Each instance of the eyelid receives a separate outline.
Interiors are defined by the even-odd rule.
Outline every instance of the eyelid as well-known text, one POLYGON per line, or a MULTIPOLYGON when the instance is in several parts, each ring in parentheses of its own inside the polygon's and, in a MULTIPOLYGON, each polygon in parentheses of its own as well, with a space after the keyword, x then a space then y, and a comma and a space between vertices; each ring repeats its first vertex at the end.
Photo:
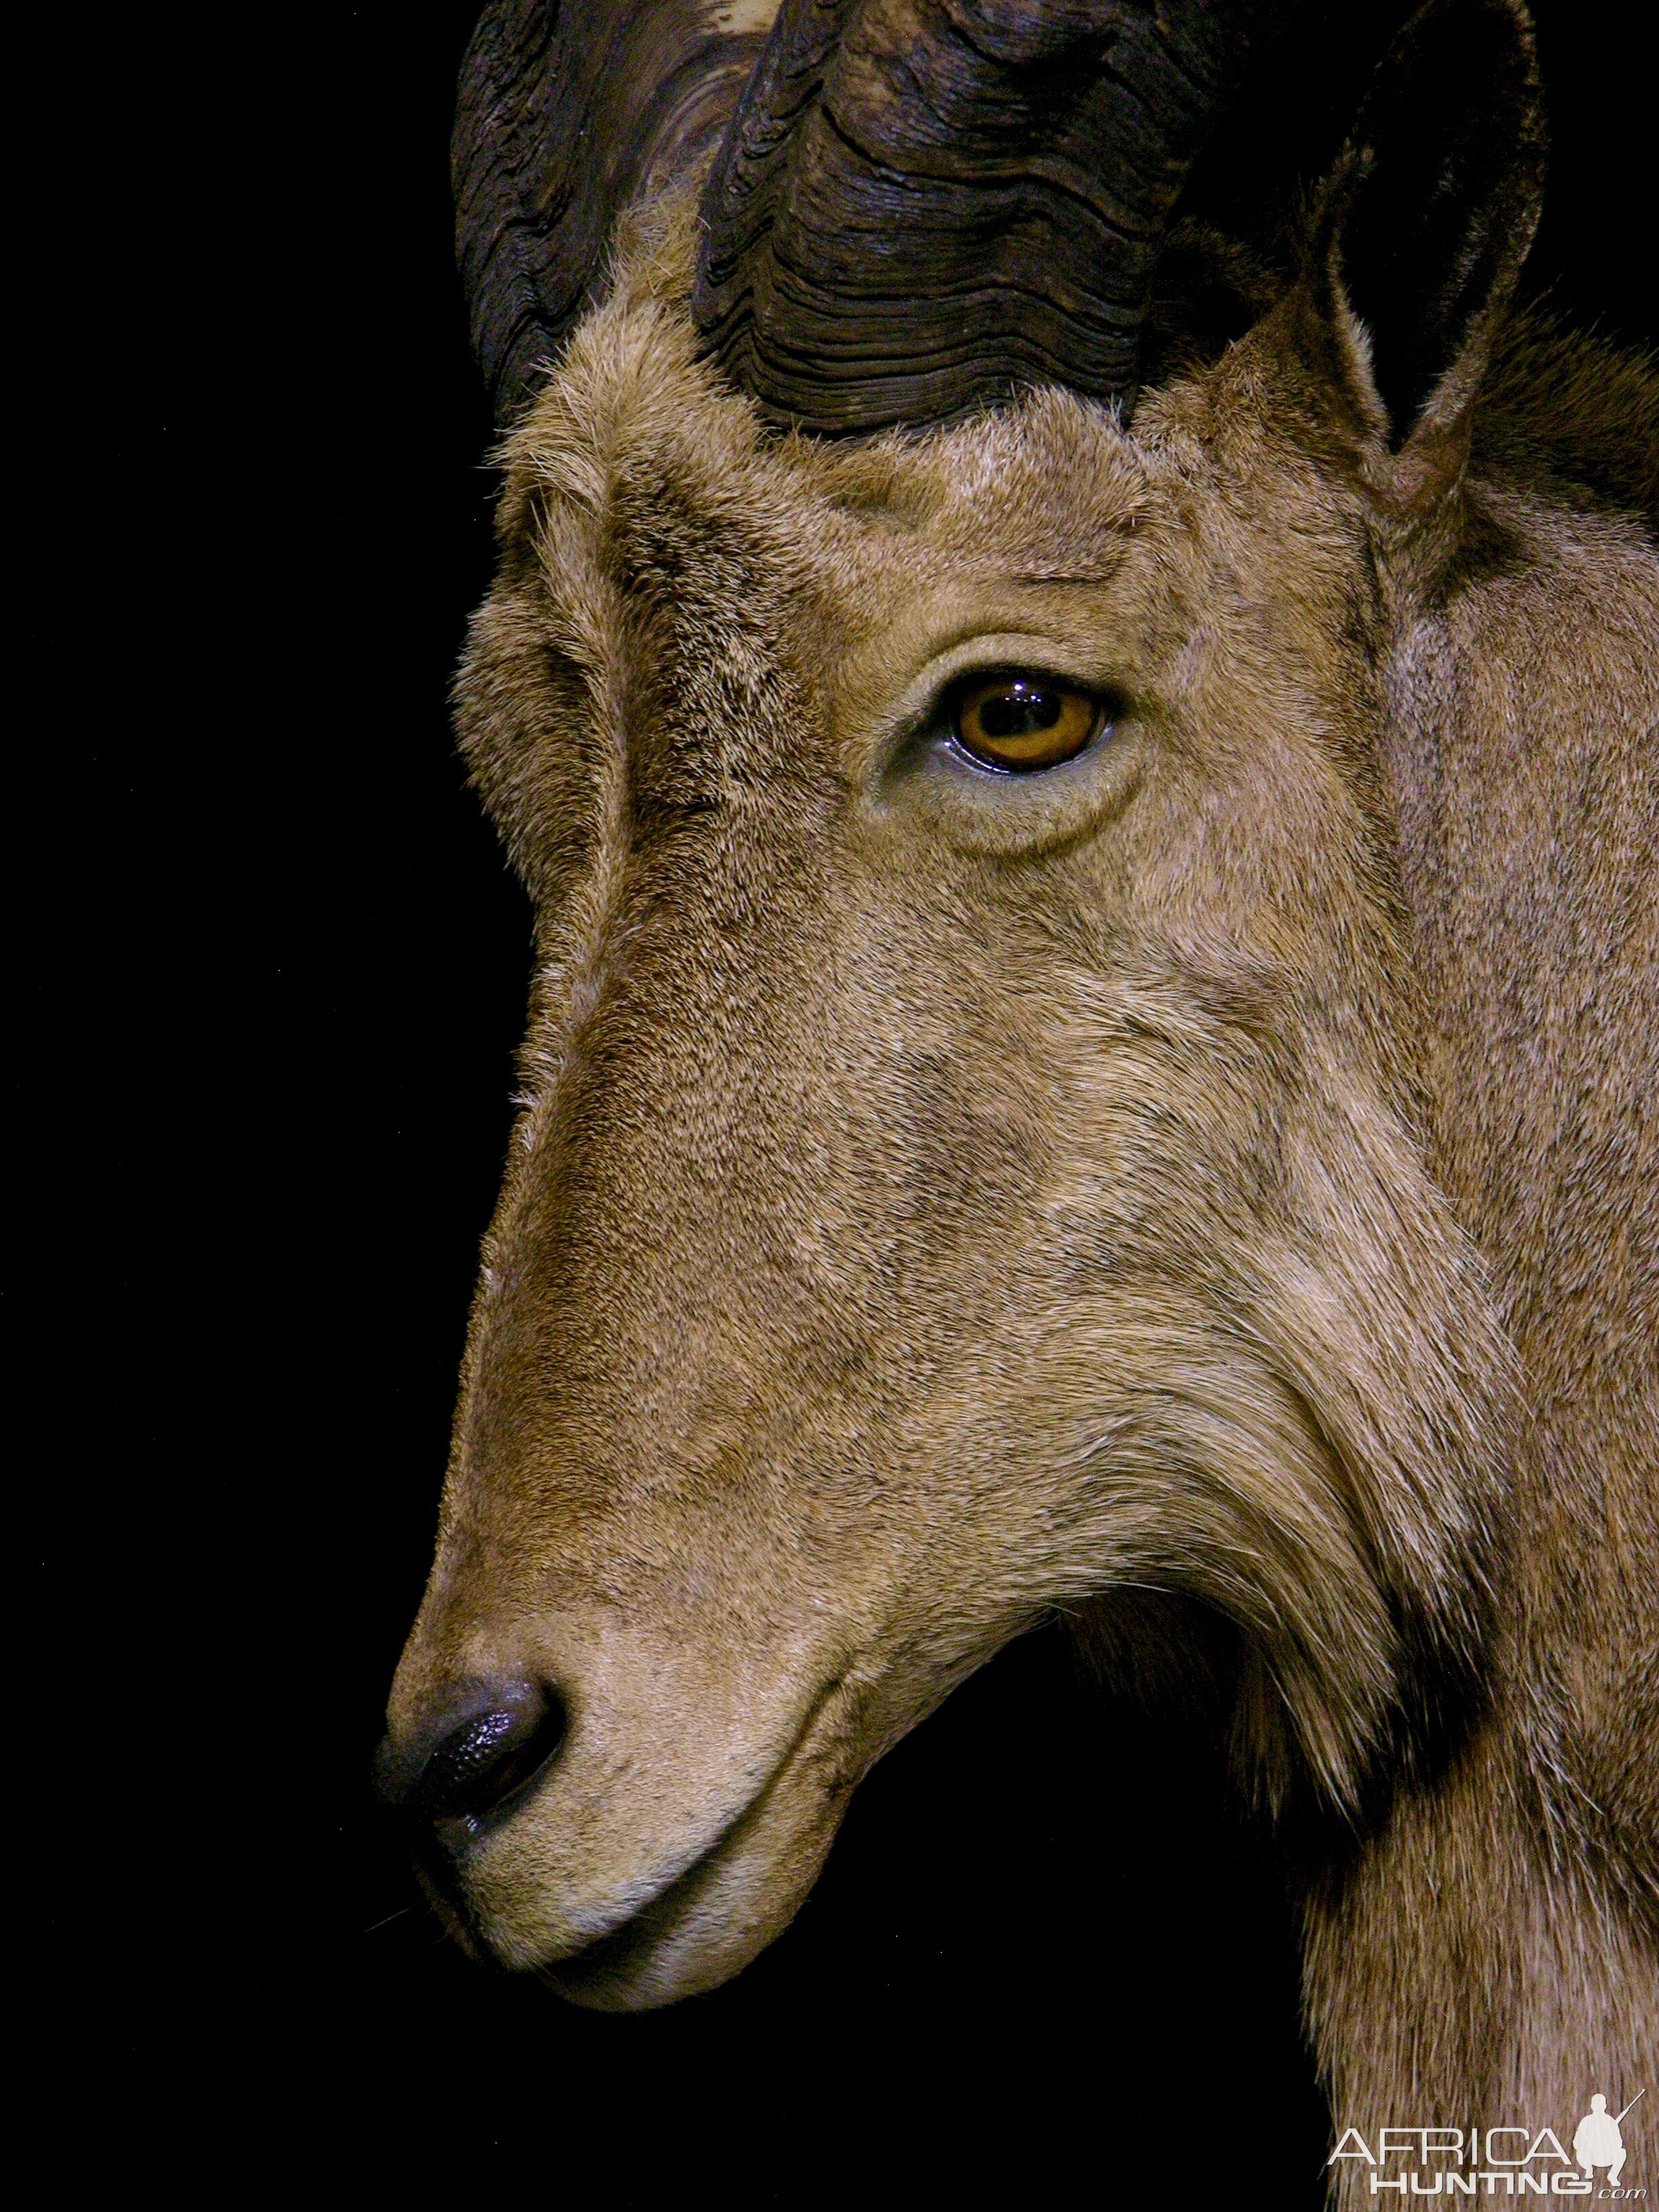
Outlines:
POLYGON ((945 846, 961 852, 1031 859, 1059 848, 1120 812, 1139 786, 1149 753, 1139 687, 1118 653, 1108 657, 1088 642, 981 632, 936 655, 878 719, 865 726, 861 813, 878 836, 907 823, 927 823, 945 846), (972 757, 957 738, 950 717, 953 692, 1010 674, 1089 695, 1100 710, 1088 743, 1060 762, 1012 775, 972 757))

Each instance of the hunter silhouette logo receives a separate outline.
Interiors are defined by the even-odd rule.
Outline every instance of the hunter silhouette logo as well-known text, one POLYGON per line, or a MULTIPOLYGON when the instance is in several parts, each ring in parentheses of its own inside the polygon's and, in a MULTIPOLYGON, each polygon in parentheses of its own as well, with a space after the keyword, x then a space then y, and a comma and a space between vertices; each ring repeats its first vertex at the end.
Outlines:
POLYGON ((1586 2178, 1593 2178, 1593 2168, 1606 2167, 1608 2184, 1620 2185, 1626 2155, 1620 2124, 1646 2090, 1643 2090, 1615 2117, 1607 2116, 1606 2095, 1598 2093, 1591 2098, 1591 2111, 1582 2118, 1573 2137, 1572 2152, 1586 2178))
POLYGON ((1607 2095, 1596 2091, 1571 2137, 1571 2153, 1553 2128, 1509 2125, 1469 2129, 1385 2125, 1369 2141, 1356 2126, 1345 2130, 1327 2165, 1354 2160, 1369 2167, 1369 2195, 1395 2191, 1401 2197, 1574 2197, 1626 2204, 1646 2201, 1648 2188, 1623 2180, 1628 2152, 1620 2125, 1647 2092, 1644 2087, 1617 2114, 1609 2113, 1607 2095))

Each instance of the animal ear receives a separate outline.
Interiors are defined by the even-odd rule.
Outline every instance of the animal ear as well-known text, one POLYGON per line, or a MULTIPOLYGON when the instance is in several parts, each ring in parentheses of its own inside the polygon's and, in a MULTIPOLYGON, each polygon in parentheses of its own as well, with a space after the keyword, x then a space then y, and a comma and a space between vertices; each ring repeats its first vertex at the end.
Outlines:
POLYGON ((1315 285, 1321 316, 1341 356, 1342 372, 1370 430, 1394 456, 1411 451, 1423 466, 1398 471, 1417 495, 1462 470, 1462 425, 1535 228, 1542 204, 1546 134, 1531 21, 1518 0, 1433 0, 1409 21, 1381 66, 1323 201, 1316 235, 1315 285))

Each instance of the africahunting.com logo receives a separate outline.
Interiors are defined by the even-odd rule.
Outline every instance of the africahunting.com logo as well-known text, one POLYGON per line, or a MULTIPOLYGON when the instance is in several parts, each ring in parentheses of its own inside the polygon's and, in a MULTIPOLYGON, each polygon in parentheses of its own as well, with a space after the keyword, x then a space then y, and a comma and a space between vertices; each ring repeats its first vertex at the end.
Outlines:
POLYGON ((1397 2191, 1399 2197, 1572 2197, 1629 2203, 1647 2198, 1647 2187, 1625 2177, 1629 2150, 1621 2131, 1623 2123, 1644 2094, 1644 2088, 1617 2114, 1609 2112, 1607 2096, 1597 2091, 1571 2136, 1570 2150, 1554 2129, 1512 2126, 1469 2129, 1383 2126, 1368 2138, 1356 2127, 1346 2128, 1328 2162, 1364 2161, 1372 2196, 1397 2191))

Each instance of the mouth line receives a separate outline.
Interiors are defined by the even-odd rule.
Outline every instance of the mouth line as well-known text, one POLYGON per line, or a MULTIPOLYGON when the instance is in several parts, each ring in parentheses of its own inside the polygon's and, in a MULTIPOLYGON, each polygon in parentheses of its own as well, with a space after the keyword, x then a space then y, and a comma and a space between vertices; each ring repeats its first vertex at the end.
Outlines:
POLYGON ((541 1981, 562 1994, 568 1982, 590 1980, 621 1967, 656 1923, 672 1928, 685 1899, 702 1875, 725 1854, 738 1831, 758 1817, 808 1747, 833 1699, 842 1691, 846 1678, 844 1673, 833 1678, 813 1701, 793 1741, 762 1785, 695 1856, 666 1877, 643 1900, 631 1905, 615 1922, 574 1950, 542 1964, 535 1970, 541 1981))
POLYGON ((577 1949, 538 1967, 537 1975, 544 1984, 562 1995, 568 1984, 605 1975, 621 1966, 650 1929, 653 1918, 672 1923, 678 1916, 677 1901, 720 1856, 734 1832, 764 1800, 777 1778, 775 1775, 696 1858, 612 1926, 577 1949))

